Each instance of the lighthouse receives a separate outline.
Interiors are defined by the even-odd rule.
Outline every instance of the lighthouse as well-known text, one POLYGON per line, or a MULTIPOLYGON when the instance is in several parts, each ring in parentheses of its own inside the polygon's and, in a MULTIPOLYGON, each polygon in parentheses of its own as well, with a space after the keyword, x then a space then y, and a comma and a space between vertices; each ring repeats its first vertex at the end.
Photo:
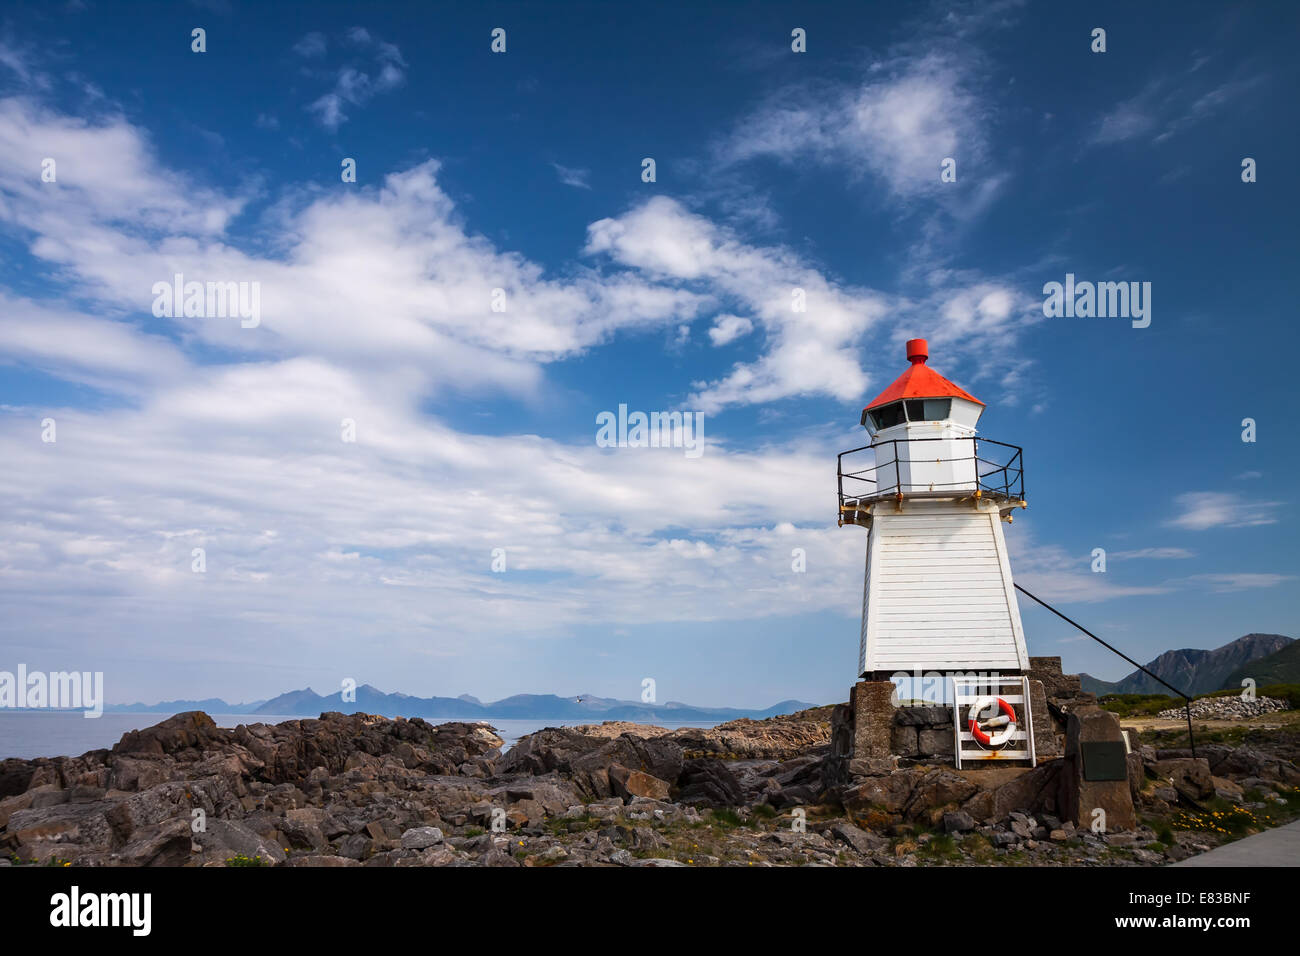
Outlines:
POLYGON ((1024 506, 1022 449, 976 435, 985 404, 928 366, 927 341, 915 338, 906 343, 907 369, 862 411, 861 423, 871 435, 871 444, 839 454, 839 523, 867 528, 867 540, 858 671, 866 681, 885 681, 900 673, 977 673, 1019 676, 1031 668, 1002 527, 1024 506))

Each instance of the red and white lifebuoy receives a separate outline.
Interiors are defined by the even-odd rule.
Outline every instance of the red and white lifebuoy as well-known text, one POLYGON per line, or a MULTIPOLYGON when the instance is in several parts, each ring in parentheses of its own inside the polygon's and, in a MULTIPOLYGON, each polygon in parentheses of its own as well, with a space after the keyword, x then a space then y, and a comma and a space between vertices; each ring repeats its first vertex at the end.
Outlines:
POLYGON ((1011 740, 1017 728, 1017 719, 1014 709, 1002 697, 982 696, 971 705, 968 711, 968 728, 973 738, 983 747, 999 747, 1011 740), (1001 731, 989 734, 981 726, 980 714, 995 706, 1002 714, 983 721, 985 727, 1004 727, 1001 731))

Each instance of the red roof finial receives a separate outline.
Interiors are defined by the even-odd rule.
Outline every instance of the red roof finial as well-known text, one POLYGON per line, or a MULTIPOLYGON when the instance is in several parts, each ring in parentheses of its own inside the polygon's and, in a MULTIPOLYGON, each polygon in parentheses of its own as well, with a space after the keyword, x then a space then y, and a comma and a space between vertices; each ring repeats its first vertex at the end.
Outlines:
POLYGON ((983 405, 979 400, 951 382, 925 364, 928 358, 928 345, 925 339, 918 338, 906 341, 906 354, 911 364, 895 381, 867 406, 868 410, 896 401, 907 399, 955 397, 983 405))

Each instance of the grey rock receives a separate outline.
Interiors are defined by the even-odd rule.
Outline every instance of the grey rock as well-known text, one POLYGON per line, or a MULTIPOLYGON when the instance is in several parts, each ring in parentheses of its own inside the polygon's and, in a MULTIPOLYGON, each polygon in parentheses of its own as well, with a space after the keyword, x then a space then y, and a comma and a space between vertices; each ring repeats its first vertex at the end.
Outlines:
POLYGON ((316 854, 311 854, 289 858, 283 865, 291 867, 355 867, 361 865, 357 860, 336 855, 316 854))
POLYGON ((423 849, 443 843, 443 833, 438 827, 425 826, 406 830, 401 834, 400 841, 403 849, 423 849))
MULTIPOLYGON (((269 862, 280 862, 286 859, 285 851, 276 842, 261 835, 242 822, 217 818, 208 818, 205 831, 194 834, 194 841, 209 855, 233 856, 240 855, 250 858, 261 857, 269 862)), ((188 831, 188 821, 179 821, 185 824, 188 831)))
POLYGON ((832 837, 846 843, 859 853, 868 854, 884 846, 889 842, 885 838, 862 829, 850 823, 838 823, 829 828, 832 837))
POLYGON ((976 824, 971 815, 962 811, 944 812, 943 817, 943 826, 946 833, 966 832, 974 829, 976 824))
POLYGON ((634 867, 685 867, 686 864, 674 860, 662 858, 633 859, 628 865, 634 867))
POLYGON ((360 833, 349 835, 342 840, 339 846, 337 855, 360 861, 364 859, 373 841, 365 834, 360 833))

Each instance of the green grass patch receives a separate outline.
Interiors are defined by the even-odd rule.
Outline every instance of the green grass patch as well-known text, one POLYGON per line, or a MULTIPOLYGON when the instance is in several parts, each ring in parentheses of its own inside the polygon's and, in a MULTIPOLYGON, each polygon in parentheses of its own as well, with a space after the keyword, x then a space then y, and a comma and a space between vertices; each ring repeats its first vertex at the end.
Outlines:
POLYGON ((919 847, 918 855, 936 862, 955 860, 960 859, 962 855, 956 840, 950 834, 939 834, 932 837, 919 847))
POLYGON ((736 811, 730 808, 717 808, 712 810, 710 815, 713 822, 721 828, 737 828, 743 826, 744 823, 736 812, 736 811))
POLYGON ((1178 703, 1178 699, 1162 694, 1113 694, 1100 697, 1099 702, 1102 708, 1121 717, 1152 717, 1161 711, 1171 708, 1178 703))

